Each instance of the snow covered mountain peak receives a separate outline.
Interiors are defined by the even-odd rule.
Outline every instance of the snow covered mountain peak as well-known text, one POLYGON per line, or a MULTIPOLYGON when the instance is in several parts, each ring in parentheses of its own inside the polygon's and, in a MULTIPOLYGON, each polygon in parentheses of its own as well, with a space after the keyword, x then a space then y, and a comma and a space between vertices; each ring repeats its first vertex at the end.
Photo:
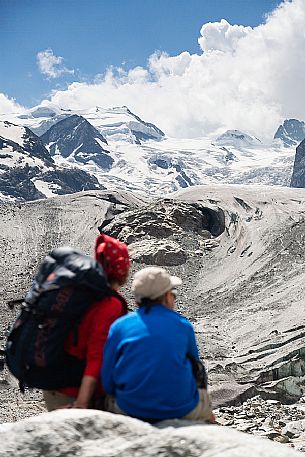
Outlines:
POLYGON ((98 106, 88 109, 73 110, 67 109, 63 109, 54 104, 45 105, 39 105, 28 110, 23 113, 8 119, 6 115, 0 114, 0 119, 11 120, 17 124, 21 124, 28 127, 35 133, 40 136, 44 134, 51 127, 69 116, 74 115, 82 116, 90 122, 99 132, 104 137, 113 141, 121 141, 133 144, 140 144, 148 140, 160 141, 165 137, 164 133, 155 125, 145 121, 135 114, 126 106, 121 106, 106 108, 98 106))
POLYGON ((299 144, 304 140, 305 136, 305 122, 295 119, 286 119, 282 125, 280 125, 277 131, 274 136, 274 139, 280 139, 286 147, 295 146, 299 144))
POLYGON ((249 147, 254 146, 254 147, 261 144, 261 141, 257 138, 248 134, 245 133, 239 130, 227 130, 227 131, 218 137, 217 136, 216 142, 218 145, 229 146, 233 146, 238 148, 243 147, 249 147))
MULTIPOLYGON (((86 189, 103 189, 104 187, 100 184, 96 178, 84 170, 70 166, 61 167, 56 165, 53 159, 40 138, 28 128, 5 121, 0 121, 0 201, 19 200, 34 200, 60 194, 63 194, 80 191, 86 189)), ((95 128, 87 124, 95 131, 95 128)), ((88 122, 83 119, 84 123, 88 122)))
POLYGON ((109 113, 125 115, 130 115, 135 116, 129 109, 127 106, 123 105, 124 106, 118 106, 105 108, 97 106, 96 107, 96 112, 99 112, 105 114, 109 113))
POLYGON ((165 135, 158 127, 151 123, 145 121, 135 114, 126 106, 113 107, 109 108, 104 108, 97 106, 96 108, 78 112, 76 113, 83 116, 93 125, 98 129, 103 136, 112 141, 122 141, 135 144, 141 144, 142 141, 153 140, 159 141, 163 139, 165 135))
MULTIPOLYGON (((0 136, 9 137, 18 144, 11 147, 11 156, 8 160, 7 138, 0 148, 0 173, 9 167, 23 167, 25 158, 33 170, 30 178, 40 193, 48 197, 52 195, 84 188, 97 188, 103 186, 109 189, 121 189, 144 192, 153 195, 165 195, 185 187, 206 184, 263 184, 289 186, 290 184, 295 153, 295 146, 285 147, 280 139, 264 144, 254 136, 239 130, 227 130, 215 140, 210 137, 177 139, 166 137, 158 127, 143 120, 126 106, 117 106, 109 108, 95 106, 90 109, 74 110, 62 109, 55 105, 47 104, 32 108, 22 115, 0 115, 0 120, 10 122, 2 122, 0 136), (28 155, 29 151, 22 152, 23 144, 33 134, 36 145, 40 142, 46 156, 43 162, 47 160, 52 163, 53 171, 37 172, 37 163, 30 163, 28 155), (34 135, 26 126, 40 136, 34 135)), ((38 195, 33 193, 12 194, 17 198, 30 199, 38 195)), ((8 187, 5 195, 11 194, 13 187, 8 187)))
POLYGON ((54 104, 49 103, 48 105, 38 105, 25 111, 24 113, 18 115, 19 120, 20 119, 46 119, 56 117, 56 116, 67 115, 71 114, 71 110, 69 108, 68 110, 61 108, 58 106, 54 104))
POLYGON ((46 132, 41 137, 41 139, 49 150, 52 156, 57 155, 74 160, 83 164, 93 162, 102 169, 109 169, 113 162, 108 150, 103 147, 107 144, 107 140, 100 134, 98 130, 89 123, 84 117, 75 114, 66 117, 54 125, 46 132))

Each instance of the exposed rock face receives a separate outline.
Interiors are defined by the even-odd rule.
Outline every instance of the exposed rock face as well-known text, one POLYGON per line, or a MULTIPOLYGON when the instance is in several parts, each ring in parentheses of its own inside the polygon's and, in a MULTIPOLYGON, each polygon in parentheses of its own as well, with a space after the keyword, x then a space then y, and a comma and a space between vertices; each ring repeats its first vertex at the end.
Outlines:
POLYGON ((305 139, 305 122, 294 119, 286 119, 282 125, 280 125, 277 131, 274 136, 275 139, 281 139, 284 145, 288 147, 292 146, 297 145, 305 139))
POLYGON ((97 178, 83 170, 75 168, 67 169, 63 169, 57 168, 57 169, 46 172, 39 176, 38 178, 42 179, 44 182, 49 183, 53 186, 53 192, 59 195, 63 195, 68 194, 89 190, 102 190, 106 188, 98 182, 97 178))
POLYGON ((290 185, 292 187, 299 187, 304 188, 305 186, 305 138, 299 145, 296 149, 295 161, 294 162, 293 172, 290 185))
POLYGON ((166 238, 172 235, 186 232, 200 234, 204 231, 211 229, 214 223, 210 221, 207 208, 195 203, 191 204, 168 199, 151 203, 145 207, 145 210, 141 209, 123 213, 110 223, 103 231, 111 233, 129 243, 133 241, 137 237, 148 235, 158 238, 166 238), (134 232, 134 238, 131 237, 134 232))
POLYGON ((24 167, 10 169, 4 173, 0 174, 0 187, 2 194, 12 197, 18 200, 35 200, 45 198, 45 195, 43 194, 37 189, 31 179, 40 174, 40 170, 35 167, 30 167, 27 165, 24 167))
POLYGON ((144 239, 141 241, 130 244, 129 247, 131 257, 134 261, 142 263, 149 265, 170 266, 180 265, 186 262, 187 256, 186 252, 182 248, 177 242, 169 240, 162 240, 154 238, 155 239, 144 239))
POLYGON ((167 170, 168 174, 172 174, 176 175, 175 178, 178 188, 185 188, 196 184, 191 174, 185 171, 185 164, 180 160, 176 158, 171 155, 162 154, 161 158, 157 155, 150 156, 149 163, 150 169, 154 171, 156 169, 167 170))
POLYGON ((85 119, 81 116, 73 115, 64 119, 57 123, 41 136, 41 139, 49 149, 51 155, 59 154, 66 158, 72 156, 79 162, 86 164, 90 161, 94 162, 100 167, 104 169, 109 169, 113 162, 113 160, 103 145, 107 145, 107 140, 85 119))
POLYGON ((42 199, 53 195, 60 194, 72 193, 84 190, 99 189, 104 189, 95 177, 83 170, 72 168, 62 168, 55 166, 54 162, 48 151, 39 137, 25 127, 18 126, 7 122, 0 122, 0 193, 3 198, 16 199, 22 201, 42 199))
POLYGON ((0 175, 0 187, 2 195, 21 201, 32 201, 40 199, 44 199, 48 196, 69 194, 86 190, 101 190, 105 189, 98 181, 95 177, 84 171, 76 168, 64 169, 66 168, 53 167, 44 172, 37 167, 31 167, 27 165, 24 167, 18 167, 10 169, 0 175))
POLYGON ((0 425, 0 457, 6 457, 11 454, 17 457, 31 456, 66 457, 114 457, 118 456, 133 457, 199 457, 203 456, 250 457, 291 457, 299 455, 292 450, 266 440, 261 440, 233 430, 227 427, 223 427, 192 423, 185 421, 167 421, 160 424, 159 428, 128 417, 92 410, 63 410, 41 415, 13 424, 0 425))
POLYGON ((173 200, 164 200, 156 203, 151 203, 143 209, 124 212, 107 225, 103 225, 102 231, 108 234, 111 234, 130 244, 132 259, 138 262, 150 265, 172 266, 184 264, 186 260, 196 249, 198 250, 203 242, 207 238, 211 238, 211 232, 219 230, 210 214, 212 210, 202 207, 197 204, 190 204, 182 202, 176 202, 173 200))
POLYGON ((49 153, 38 136, 37 136, 27 128, 15 125, 10 122, 0 122, 0 188, 1 194, 5 197, 23 200, 34 200, 45 196, 37 189, 31 179, 47 170, 53 170, 54 162, 49 153))

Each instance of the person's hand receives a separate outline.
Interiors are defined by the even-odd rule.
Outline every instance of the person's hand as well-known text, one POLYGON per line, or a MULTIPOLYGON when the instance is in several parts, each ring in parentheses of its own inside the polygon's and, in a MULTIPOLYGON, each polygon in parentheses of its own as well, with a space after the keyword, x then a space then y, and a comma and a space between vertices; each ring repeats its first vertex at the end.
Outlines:
POLYGON ((75 401, 71 404, 71 408, 83 409, 87 409, 88 408, 88 404, 86 403, 81 402, 77 400, 75 401))
POLYGON ((73 407, 73 403, 68 403, 68 404, 61 406, 60 406, 56 409, 69 409, 73 407))
POLYGON ((212 413, 207 421, 209 423, 213 424, 217 424, 216 418, 214 414, 215 413, 212 413))
POLYGON ((75 401, 73 403, 69 403, 65 405, 59 407, 58 409, 70 409, 74 408, 79 409, 87 409, 88 407, 88 405, 87 404, 83 404, 79 402, 75 401))

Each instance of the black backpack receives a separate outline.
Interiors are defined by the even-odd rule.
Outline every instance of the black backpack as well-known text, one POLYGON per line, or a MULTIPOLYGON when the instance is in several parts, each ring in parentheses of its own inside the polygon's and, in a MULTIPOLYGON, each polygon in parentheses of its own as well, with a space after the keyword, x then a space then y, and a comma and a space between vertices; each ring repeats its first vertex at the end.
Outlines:
POLYGON ((107 284, 107 279, 101 265, 92 258, 76 250, 66 247, 61 247, 53 250, 43 261, 31 287, 24 300, 20 314, 16 320, 8 336, 6 348, 6 362, 10 371, 19 381, 21 391, 26 387, 33 387, 47 390, 80 385, 85 365, 85 361, 67 354, 64 350, 65 341, 70 331, 75 330, 75 339, 77 339, 77 328, 83 315, 90 305, 106 296, 115 294, 107 284))

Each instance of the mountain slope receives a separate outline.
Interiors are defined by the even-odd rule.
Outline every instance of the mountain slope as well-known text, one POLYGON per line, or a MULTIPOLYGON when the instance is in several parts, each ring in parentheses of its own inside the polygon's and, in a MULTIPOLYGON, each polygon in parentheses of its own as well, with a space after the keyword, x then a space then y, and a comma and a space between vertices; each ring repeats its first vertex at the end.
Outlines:
POLYGON ((82 115, 85 117, 107 138, 112 141, 121 141, 121 140, 137 144, 150 140, 161 141, 165 135, 156 125, 143 121, 140 117, 131 112, 126 106, 105 109, 101 107, 96 107, 95 109, 88 110, 82 115))
POLYGON ((47 130, 58 122, 71 114, 70 110, 64 110, 54 105, 48 107, 39 105, 28 110, 24 113, 17 116, 15 122, 17 123, 21 123, 25 126, 29 127, 36 135, 40 136, 44 134, 47 130))
POLYGON ((261 144, 261 141, 255 137, 249 135, 242 132, 238 130, 229 130, 222 134, 223 135, 218 136, 215 142, 219 145, 227 146, 244 147, 259 145, 261 144))
POLYGON ((72 115, 60 121, 54 125, 46 132, 40 138, 49 150, 51 155, 60 155, 64 158, 72 158, 81 163, 85 164, 92 161, 103 169, 108 169, 112 166, 113 160, 106 149, 104 149, 104 145, 107 145, 107 140, 83 117, 76 115, 72 115))
POLYGON ((286 147, 296 146, 305 139, 305 122, 294 119, 286 119, 282 125, 280 125, 274 136, 274 139, 280 139, 286 147))
MULTIPOLYGON (((215 404, 234 403, 259 394, 267 398, 290 401, 302 395, 305 372, 305 325, 303 307, 305 289, 304 254, 304 224, 305 190, 264 186, 227 186, 200 186, 181 190, 170 199, 147 200, 134 194, 122 191, 112 192, 88 192, 30 203, 1 205, 0 232, 4 249, 0 261, 0 304, 2 335, 5 330, 9 315, 4 304, 5 300, 21 297, 29 286, 34 272, 42 257, 53 247, 69 244, 90 253, 100 226, 107 232, 128 241, 133 260, 132 273, 149 264, 165 264, 171 273, 184 278, 178 296, 178 309, 194 322, 201 352, 207 364, 215 404)), ((128 286, 125 291, 130 303, 134 301, 128 286)))
POLYGON ((42 135, 51 127, 60 121, 73 114, 81 116, 88 120, 103 136, 112 141, 124 141, 136 144, 149 140, 153 140, 160 141, 165 135, 158 127, 151 123, 143 121, 140 117, 130 111, 127 106, 108 108, 96 107, 91 109, 83 110, 65 110, 60 108, 55 105, 50 104, 50 106, 38 106, 31 109, 22 114, 17 116, 16 123, 21 123, 27 126, 38 135, 42 135))
POLYGON ((95 189, 104 189, 104 186, 100 185, 97 179, 84 170, 76 169, 72 167, 64 168, 56 166, 48 151, 39 137, 26 127, 19 126, 5 121, 0 121, 0 200, 8 200, 12 199, 23 200, 35 200, 60 194, 71 193, 83 190, 95 189))
MULTIPOLYGON (((34 163, 38 166, 45 167, 52 165, 54 162, 51 157, 40 138, 29 129, 26 127, 19 126, 6 121, 0 121, 0 150, 5 152, 16 164, 34 163)), ((2 164, 5 165, 5 158, 2 157, 2 164)))

